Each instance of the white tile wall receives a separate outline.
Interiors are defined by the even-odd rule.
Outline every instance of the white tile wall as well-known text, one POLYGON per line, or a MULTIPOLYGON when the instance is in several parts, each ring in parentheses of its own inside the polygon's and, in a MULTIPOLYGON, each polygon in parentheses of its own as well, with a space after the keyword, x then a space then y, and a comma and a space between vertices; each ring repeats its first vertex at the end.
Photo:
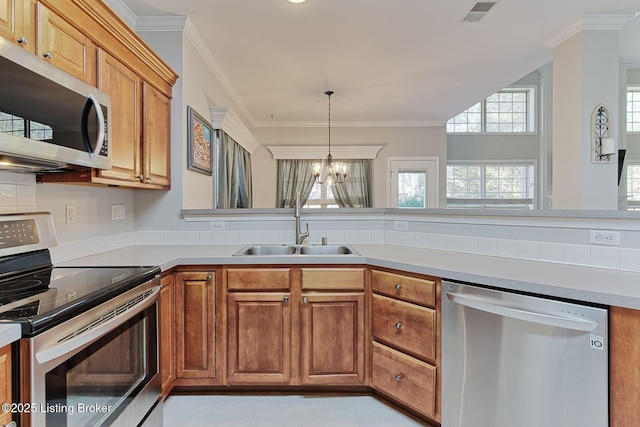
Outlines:
POLYGON ((0 213, 33 212, 36 208, 36 186, 35 175, 13 173, 13 172, 0 171, 0 213))

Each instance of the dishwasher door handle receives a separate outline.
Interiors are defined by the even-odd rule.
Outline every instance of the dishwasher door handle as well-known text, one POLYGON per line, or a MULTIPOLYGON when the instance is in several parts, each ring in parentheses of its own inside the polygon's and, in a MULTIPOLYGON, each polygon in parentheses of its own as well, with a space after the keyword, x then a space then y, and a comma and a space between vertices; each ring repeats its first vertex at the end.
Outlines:
POLYGON ((589 320, 560 316, 515 308, 503 305, 498 301, 489 301, 486 299, 479 299, 469 295, 457 293, 450 293, 446 293, 448 299, 453 302, 464 306, 506 317, 556 327, 586 332, 591 332, 597 327, 597 323, 589 320))

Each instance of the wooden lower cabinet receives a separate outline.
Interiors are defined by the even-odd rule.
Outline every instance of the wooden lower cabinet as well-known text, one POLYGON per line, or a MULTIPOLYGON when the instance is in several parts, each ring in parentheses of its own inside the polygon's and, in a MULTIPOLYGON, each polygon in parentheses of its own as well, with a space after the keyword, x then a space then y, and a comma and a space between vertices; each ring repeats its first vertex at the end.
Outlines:
POLYGON ((359 293, 319 293, 302 295, 301 352, 301 369, 302 383, 322 385, 333 384, 365 384, 365 353, 364 292, 359 293))
POLYGON ((372 383, 377 390, 416 411, 424 414, 433 419, 436 414, 437 378, 435 366, 412 357, 379 343, 374 342, 372 356, 372 383))
POLYGON ((217 383, 216 360, 216 324, 215 320, 216 306, 216 271, 185 271, 175 273, 175 305, 176 347, 175 351, 176 375, 176 385, 208 385, 217 383))
MULTIPOLYGON (((0 404, 11 403, 13 402, 12 393, 12 369, 11 344, 0 348, 0 404)), ((10 412, 0 411, 0 425, 6 425, 12 421, 12 413, 10 412)))
POLYGON ((162 288, 160 293, 159 306, 159 350, 160 354, 159 359, 160 364, 159 368, 162 382, 162 394, 165 398, 172 388, 175 377, 174 344, 175 340, 174 335, 175 321, 174 298, 174 278, 172 273, 161 277, 161 282, 162 288))
POLYGON ((365 268, 255 267, 229 268, 225 269, 227 287, 227 384, 328 385, 364 385, 366 381, 365 291, 365 268))
POLYGON ((290 293, 285 293, 263 292, 264 293, 252 292, 248 293, 230 292, 227 299, 227 333, 228 341, 227 364, 228 368, 227 379, 229 384, 257 383, 268 384, 289 384, 291 380, 292 358, 291 344, 292 334, 292 323, 290 293))
POLYGON ((638 366, 640 359, 640 339, 638 338, 640 329, 640 310, 615 307, 610 307, 609 314, 609 362, 610 368, 609 372, 610 400, 610 427, 640 426, 640 412, 637 407, 640 401, 640 370, 638 366))
POLYGON ((389 271, 373 269, 371 273, 372 291, 372 333, 373 343, 371 387, 400 404, 436 422, 440 422, 440 297, 440 280, 435 278, 421 277, 396 271, 389 271))

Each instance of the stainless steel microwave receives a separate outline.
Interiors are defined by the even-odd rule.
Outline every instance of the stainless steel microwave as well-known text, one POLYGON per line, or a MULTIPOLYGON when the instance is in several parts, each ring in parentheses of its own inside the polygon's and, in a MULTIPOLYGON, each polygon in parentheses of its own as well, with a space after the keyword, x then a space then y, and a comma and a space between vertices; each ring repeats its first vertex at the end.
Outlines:
POLYGON ((111 168, 110 141, 110 96, 5 39, 0 38, 0 170, 10 170, 34 172, 46 172, 83 166, 101 169, 111 168))

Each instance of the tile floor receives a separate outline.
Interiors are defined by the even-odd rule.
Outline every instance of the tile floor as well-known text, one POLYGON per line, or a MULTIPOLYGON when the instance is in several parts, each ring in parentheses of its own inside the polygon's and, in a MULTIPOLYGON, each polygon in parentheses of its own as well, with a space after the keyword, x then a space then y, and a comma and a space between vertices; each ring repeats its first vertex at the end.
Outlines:
POLYGON ((423 424, 370 396, 341 396, 301 395, 289 396, 267 395, 172 395, 164 402, 164 427, 195 427, 324 427, 407 427, 422 426, 423 424))

